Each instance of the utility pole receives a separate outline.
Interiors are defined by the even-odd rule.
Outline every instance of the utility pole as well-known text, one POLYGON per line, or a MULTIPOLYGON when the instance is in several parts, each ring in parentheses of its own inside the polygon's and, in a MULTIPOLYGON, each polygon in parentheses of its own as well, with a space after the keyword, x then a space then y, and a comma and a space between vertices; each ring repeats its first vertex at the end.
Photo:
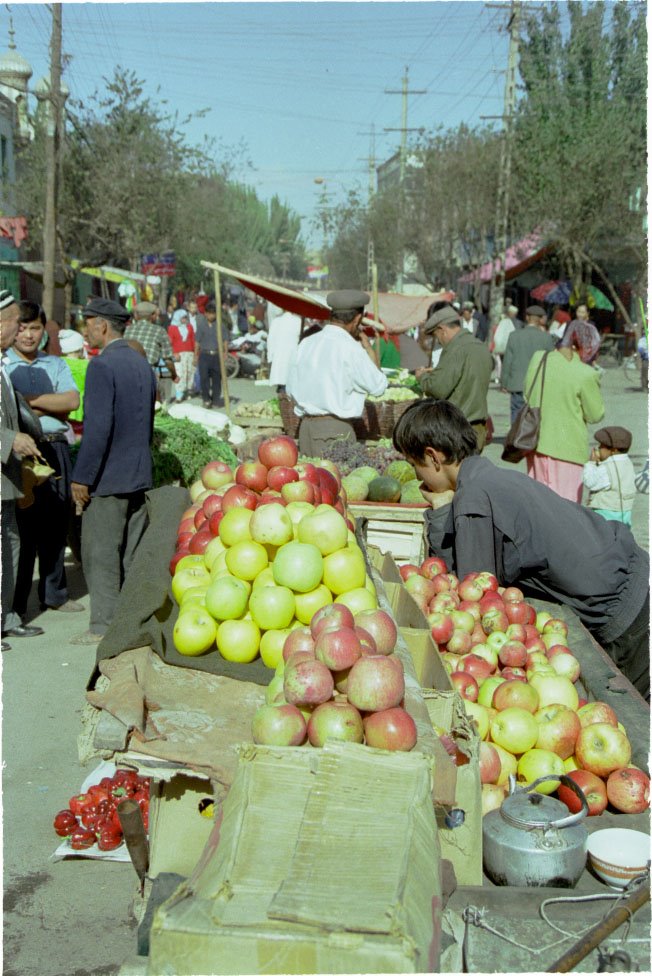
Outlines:
MULTIPOLYGON (((503 314, 507 240, 513 142, 514 119, 516 103, 516 75, 518 64, 519 51, 521 4, 520 0, 511 0, 508 25, 509 37, 508 61, 505 82, 502 138, 495 220, 495 243, 490 283, 489 302, 490 322, 497 323, 503 314), (497 258, 497 270, 494 274, 494 264, 497 258)), ((491 10, 504 5, 491 4, 491 10)))
MULTIPOLYGON (((362 161, 368 162, 369 170, 368 205, 368 214, 370 210, 373 198, 376 192, 376 169, 375 146, 375 125, 372 124, 370 133, 370 152, 368 157, 362 161)), ((367 285, 368 289, 372 290, 373 269, 375 260, 374 245, 372 237, 370 224, 368 223, 369 230, 368 235, 367 266, 367 285)))
POLYGON ((49 93, 46 138, 46 174, 45 207, 43 234, 43 308, 48 319, 53 318, 54 310, 57 239, 58 183, 61 118, 61 58, 62 36, 62 3, 53 3, 51 7, 52 13, 52 27, 50 47, 50 89, 49 93))
MULTIPOLYGON (((385 94, 400 94, 402 98, 402 123, 400 129, 384 128, 385 132, 400 131, 401 135, 399 162, 399 189, 401 193, 401 207, 403 206, 402 193, 406 170, 407 154, 407 133, 411 131, 423 132, 423 128, 415 129, 409 129, 407 124, 408 116, 408 95, 426 94, 428 90, 410 90, 408 82, 408 67, 406 66, 402 81, 402 86, 400 90, 391 90, 385 89, 385 94)), ((401 265, 397 280, 397 291, 402 292, 405 267, 405 253, 401 257, 401 265)), ((401 221, 402 214, 399 214, 399 225, 401 221)))

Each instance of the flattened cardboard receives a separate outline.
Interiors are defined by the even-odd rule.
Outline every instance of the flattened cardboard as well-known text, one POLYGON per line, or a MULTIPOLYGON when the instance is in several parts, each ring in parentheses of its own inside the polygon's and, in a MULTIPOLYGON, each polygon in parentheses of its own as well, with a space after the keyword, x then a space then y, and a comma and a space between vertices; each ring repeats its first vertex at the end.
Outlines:
POLYGON ((210 780, 180 772, 170 780, 152 782, 152 793, 150 803, 149 838, 149 864, 148 877, 154 878, 163 873, 173 873, 188 877, 192 872, 209 838, 213 825, 213 819, 202 816, 199 810, 199 802, 208 798, 215 800, 214 790, 210 780))
POLYGON ((453 692, 453 687, 436 645, 429 631, 407 627, 399 627, 400 632, 411 656, 417 676, 421 688, 453 692))

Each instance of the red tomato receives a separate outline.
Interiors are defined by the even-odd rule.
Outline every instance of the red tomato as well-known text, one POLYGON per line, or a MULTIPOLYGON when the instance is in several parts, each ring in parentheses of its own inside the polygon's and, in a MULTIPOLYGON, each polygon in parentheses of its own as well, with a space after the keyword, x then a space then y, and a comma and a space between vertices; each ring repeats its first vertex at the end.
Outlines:
POLYGON ((94 784, 89 787, 87 791, 87 795, 92 797, 97 804, 100 800, 108 800, 110 794, 108 790, 104 788, 97 784, 94 784))
POLYGON ((103 788, 109 793, 114 784, 112 777, 103 777, 98 785, 103 788))
POLYGON ((100 830, 97 843, 98 843, 98 848, 103 851, 108 851, 116 849, 122 842, 122 833, 109 826, 106 826, 100 830))
POLYGON ((78 827, 72 834, 70 837, 70 845, 73 850, 82 850, 90 848, 95 844, 96 838, 94 832, 83 827, 78 827))
POLYGON ((90 828, 92 823, 96 819, 98 812, 95 804, 86 804, 81 811, 80 818, 82 825, 90 828))
POLYGON ((65 837, 70 835, 78 825, 77 818, 69 809, 60 811, 55 815, 53 823, 54 829, 58 836, 65 837))

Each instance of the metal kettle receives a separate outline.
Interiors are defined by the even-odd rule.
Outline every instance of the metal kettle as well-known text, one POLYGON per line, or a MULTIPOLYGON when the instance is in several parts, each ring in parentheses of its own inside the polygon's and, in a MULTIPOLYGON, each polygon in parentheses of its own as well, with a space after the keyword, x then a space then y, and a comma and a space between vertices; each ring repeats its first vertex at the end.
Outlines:
POLYGON ((489 812, 483 819, 483 857, 485 873, 495 884, 528 887, 574 887, 585 868, 588 833, 582 822, 588 813, 588 804, 582 791, 570 777, 563 775, 547 775, 539 778, 524 788, 517 789, 515 777, 510 775, 510 792, 499 809, 489 812), (534 791, 537 785, 550 780, 560 781, 573 790, 581 800, 582 808, 576 814, 570 814, 565 804, 550 796, 534 791))

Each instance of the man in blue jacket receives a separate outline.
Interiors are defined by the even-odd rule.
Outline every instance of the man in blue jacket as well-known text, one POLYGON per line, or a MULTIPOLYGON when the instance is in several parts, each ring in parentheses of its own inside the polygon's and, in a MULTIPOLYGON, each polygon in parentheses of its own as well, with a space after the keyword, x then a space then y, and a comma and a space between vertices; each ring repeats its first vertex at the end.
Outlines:
POLYGON ((72 496, 78 511, 82 511, 82 563, 90 597, 90 630, 72 639, 71 644, 96 644, 102 639, 112 620, 121 587, 146 526, 145 491, 152 487, 151 444, 157 379, 146 359, 132 348, 123 337, 130 315, 124 307, 107 299, 95 298, 82 310, 88 324, 89 343, 102 351, 89 363, 85 390, 84 433, 72 478, 72 496))

